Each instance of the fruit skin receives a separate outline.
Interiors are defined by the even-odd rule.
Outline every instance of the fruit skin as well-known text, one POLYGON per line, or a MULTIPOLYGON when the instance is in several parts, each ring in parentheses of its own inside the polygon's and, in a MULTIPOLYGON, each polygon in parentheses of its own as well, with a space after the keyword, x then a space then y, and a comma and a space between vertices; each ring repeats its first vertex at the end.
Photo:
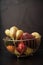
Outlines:
POLYGON ((34 38, 41 38, 41 36, 38 32, 34 32, 30 34, 34 36, 36 37, 34 38))
POLYGON ((23 34, 23 30, 17 30, 16 35, 16 39, 20 39, 23 34))
POLYGON ((26 50, 24 53, 24 54, 29 55, 33 53, 33 49, 29 48, 28 46, 26 50))
POLYGON ((34 36, 26 32, 24 33, 23 34, 21 38, 24 39, 33 39, 34 37, 34 36))
POLYGON ((18 29, 16 26, 12 26, 10 29, 10 36, 13 40, 16 36, 16 33, 18 29))
POLYGON ((33 35, 35 38, 38 44, 39 43, 41 42, 41 36, 38 32, 34 32, 30 34, 33 35))
POLYGON ((24 53, 24 52, 26 49, 26 45, 22 42, 21 41, 18 45, 17 50, 20 54, 24 53))
POLYGON ((30 39, 34 39, 34 36, 26 32, 24 33, 23 33, 22 37, 20 38, 24 40, 28 39, 27 41, 25 41, 26 44, 29 48, 30 46, 30 41, 31 41, 33 40, 29 40, 30 39))
POLYGON ((9 45, 5 48, 7 48, 7 50, 13 53, 15 49, 16 48, 12 45, 9 45))
POLYGON ((7 36, 10 36, 10 31, 11 30, 7 29, 6 28, 5 33, 7 36))
POLYGON ((18 56, 20 56, 20 54, 17 50, 16 47, 14 53, 14 54, 18 56))

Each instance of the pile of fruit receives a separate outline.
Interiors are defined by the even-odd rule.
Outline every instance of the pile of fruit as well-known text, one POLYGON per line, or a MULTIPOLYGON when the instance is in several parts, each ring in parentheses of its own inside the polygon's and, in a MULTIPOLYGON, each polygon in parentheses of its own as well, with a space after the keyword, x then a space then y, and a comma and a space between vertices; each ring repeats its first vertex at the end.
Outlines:
POLYGON ((17 27, 16 26, 12 26, 10 29, 6 29, 5 32, 6 37, 5 41, 7 38, 6 45, 7 43, 6 47, 8 51, 18 56, 27 55, 29 55, 33 53, 34 49, 36 49, 38 45, 39 45, 41 40, 41 36, 38 32, 34 32, 30 34, 31 33, 25 32, 17 27), (9 40, 9 41, 8 42, 8 40, 9 40))

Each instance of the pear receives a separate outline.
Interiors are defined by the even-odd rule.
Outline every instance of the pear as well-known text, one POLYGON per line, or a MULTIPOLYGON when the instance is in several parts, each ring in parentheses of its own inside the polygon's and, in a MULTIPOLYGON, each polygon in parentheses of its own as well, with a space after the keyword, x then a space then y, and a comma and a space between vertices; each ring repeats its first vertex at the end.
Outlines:
POLYGON ((21 54, 16 50, 16 49, 15 47, 14 54, 18 56, 21 54))
POLYGON ((39 42, 40 44, 41 39, 41 35, 37 32, 33 32, 32 34, 35 38, 38 44, 39 42))
POLYGON ((33 49, 29 48, 28 46, 26 50, 24 53, 24 54, 29 55, 33 53, 33 49))
POLYGON ((11 30, 7 29, 6 28, 5 33, 7 36, 10 36, 10 31, 11 30))
POLYGON ((12 26, 10 29, 10 36, 13 40, 15 38, 16 34, 16 33, 18 29, 16 26, 12 26))
POLYGON ((20 39, 23 34, 23 30, 17 30, 16 35, 16 39, 20 39))

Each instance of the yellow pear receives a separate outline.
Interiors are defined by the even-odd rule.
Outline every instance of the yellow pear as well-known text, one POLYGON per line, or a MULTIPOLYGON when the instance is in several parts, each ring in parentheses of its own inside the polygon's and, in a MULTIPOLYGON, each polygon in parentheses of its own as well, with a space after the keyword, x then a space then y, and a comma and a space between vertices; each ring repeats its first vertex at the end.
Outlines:
POLYGON ((16 39, 18 39, 22 36, 23 32, 23 30, 17 30, 16 35, 16 39))
POLYGON ((34 49, 29 48, 28 46, 26 50, 24 53, 24 54, 28 55, 32 54, 33 50, 34 49))
POLYGON ((32 35, 36 38, 37 42, 39 42, 40 44, 41 39, 41 35, 37 32, 33 32, 32 35))
POLYGON ((18 56, 19 55, 21 54, 16 50, 16 49, 15 47, 14 54, 18 56))
POLYGON ((11 30, 7 29, 6 28, 5 33, 7 36, 10 36, 10 31, 11 30))
POLYGON ((15 38, 16 34, 16 31, 19 29, 15 26, 12 26, 10 29, 10 36, 11 38, 15 38))

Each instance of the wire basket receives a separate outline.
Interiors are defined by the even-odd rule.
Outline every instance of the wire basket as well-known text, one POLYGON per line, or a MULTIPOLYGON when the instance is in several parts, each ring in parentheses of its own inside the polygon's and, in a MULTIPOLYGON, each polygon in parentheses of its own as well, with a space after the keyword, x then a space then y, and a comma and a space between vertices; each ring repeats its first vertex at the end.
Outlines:
POLYGON ((24 57, 33 55, 38 49, 40 45, 40 42, 38 41, 35 40, 37 39, 29 39, 21 40, 23 39, 19 40, 13 40, 7 37, 6 37, 4 38, 3 39, 5 48, 6 48, 9 53, 13 54, 18 57, 24 57), (24 45, 24 49, 22 44, 23 42, 25 46, 24 45), (21 44, 21 49, 20 46, 20 42, 21 44), (18 48, 18 49, 17 50, 17 48, 18 48))

